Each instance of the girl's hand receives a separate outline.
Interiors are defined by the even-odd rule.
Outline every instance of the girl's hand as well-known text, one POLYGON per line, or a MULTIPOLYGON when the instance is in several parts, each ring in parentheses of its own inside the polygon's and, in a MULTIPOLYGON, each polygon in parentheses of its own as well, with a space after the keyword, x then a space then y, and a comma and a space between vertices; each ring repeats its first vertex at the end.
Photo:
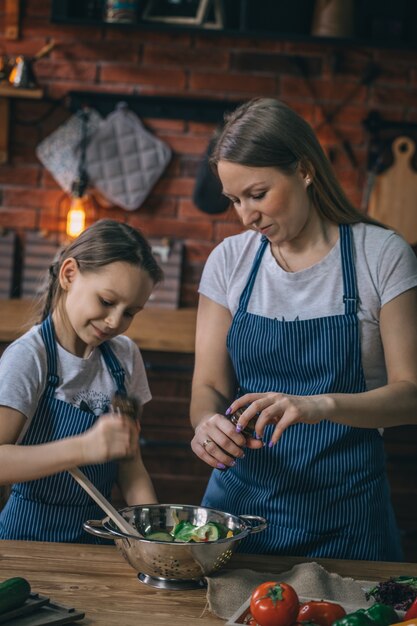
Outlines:
POLYGON ((262 437, 266 424, 276 424, 273 434, 269 443, 270 447, 278 441, 285 429, 292 425, 300 422, 312 424, 318 423, 328 415, 330 403, 330 398, 323 395, 311 396, 295 396, 273 392, 265 393, 250 393, 240 397, 230 405, 230 412, 234 412, 239 408, 250 405, 239 418, 238 425, 243 429, 252 418, 258 415, 255 431, 258 437, 262 437))
POLYGON ((235 426, 223 415, 219 414, 215 414, 198 425, 191 443, 191 447, 195 454, 205 462, 214 468, 221 469, 225 469, 234 465, 236 460, 244 456, 244 446, 258 448, 262 447, 262 442, 254 439, 250 439, 246 440, 244 436, 236 431, 235 426))
POLYGON ((115 459, 129 458, 134 456, 137 452, 139 444, 139 435, 140 429, 138 423, 125 415, 116 413, 102 414, 95 424, 81 436, 82 448, 82 452, 84 460, 84 464, 92 464, 101 463, 115 459))

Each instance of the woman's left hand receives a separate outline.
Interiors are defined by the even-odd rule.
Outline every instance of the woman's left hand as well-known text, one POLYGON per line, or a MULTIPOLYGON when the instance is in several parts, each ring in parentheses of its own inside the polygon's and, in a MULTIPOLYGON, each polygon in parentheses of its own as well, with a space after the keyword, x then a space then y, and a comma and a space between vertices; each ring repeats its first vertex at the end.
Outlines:
POLYGON ((231 404, 230 409, 232 413, 238 409, 249 405, 238 421, 238 425, 243 429, 252 418, 258 416, 255 429, 258 436, 262 437, 266 424, 276 424, 269 446, 273 445, 278 441, 285 429, 294 424, 302 422, 312 424, 318 423, 329 414, 329 408, 332 402, 329 396, 322 395, 312 396, 296 396, 273 392, 265 393, 251 393, 241 396, 231 404))

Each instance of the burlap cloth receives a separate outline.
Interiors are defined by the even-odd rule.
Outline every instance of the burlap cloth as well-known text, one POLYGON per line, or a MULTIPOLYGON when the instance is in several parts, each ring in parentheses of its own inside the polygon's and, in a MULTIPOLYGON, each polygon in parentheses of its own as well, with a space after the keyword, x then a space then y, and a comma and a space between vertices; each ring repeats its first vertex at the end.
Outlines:
POLYGON ((221 618, 229 619, 250 596, 255 587, 264 581, 276 581, 285 582, 293 586, 299 596, 310 598, 333 600, 344 605, 348 604, 356 608, 369 606, 373 602, 366 600, 364 589, 372 585, 366 581, 358 581, 329 572, 316 562, 309 562, 296 565, 290 570, 280 573, 259 572, 248 569, 240 569, 220 572, 216 575, 208 577, 207 599, 209 611, 221 618))

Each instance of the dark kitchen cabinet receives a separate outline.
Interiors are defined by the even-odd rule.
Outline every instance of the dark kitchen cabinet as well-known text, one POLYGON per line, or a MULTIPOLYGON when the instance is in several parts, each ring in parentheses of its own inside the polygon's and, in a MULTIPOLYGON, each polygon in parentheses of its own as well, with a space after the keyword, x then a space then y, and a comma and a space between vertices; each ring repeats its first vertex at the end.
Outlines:
MULTIPOLYGON (((51 20, 56 23, 116 26, 120 28, 204 30, 234 36, 253 36, 262 38, 319 42, 338 44, 401 48, 417 48, 417 3, 413 0, 352 0, 352 25, 349 36, 337 34, 333 36, 313 35, 313 24, 318 20, 314 7, 319 5, 311 0, 274 0, 210 0, 220 7, 221 23, 213 21, 213 17, 209 11, 206 20, 201 23, 193 23, 187 18, 182 22, 172 22, 168 16, 161 15, 158 19, 149 18, 150 13, 149 8, 155 6, 155 0, 138 1, 136 14, 133 23, 106 23, 104 17, 106 0, 89 0, 85 2, 69 0, 52 0, 51 20)), ((197 7, 203 0, 164 0, 160 5, 174 8, 183 5, 187 10, 190 5, 197 7)), ((336 8, 333 15, 340 20, 342 33, 345 27, 341 23, 346 21, 345 13, 338 15, 336 8)))
POLYGON ((387 468, 391 491, 392 500, 402 538, 406 561, 417 562, 417 426, 403 426, 384 429, 384 439, 387 462, 387 468))

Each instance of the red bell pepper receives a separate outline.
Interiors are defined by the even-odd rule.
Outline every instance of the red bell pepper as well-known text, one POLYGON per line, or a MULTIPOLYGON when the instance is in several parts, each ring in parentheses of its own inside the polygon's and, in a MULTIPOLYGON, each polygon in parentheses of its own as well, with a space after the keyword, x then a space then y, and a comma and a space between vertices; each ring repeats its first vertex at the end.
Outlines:
POLYGON ((417 597, 406 612, 404 617, 404 621, 414 619, 412 618, 417 618, 417 597))

